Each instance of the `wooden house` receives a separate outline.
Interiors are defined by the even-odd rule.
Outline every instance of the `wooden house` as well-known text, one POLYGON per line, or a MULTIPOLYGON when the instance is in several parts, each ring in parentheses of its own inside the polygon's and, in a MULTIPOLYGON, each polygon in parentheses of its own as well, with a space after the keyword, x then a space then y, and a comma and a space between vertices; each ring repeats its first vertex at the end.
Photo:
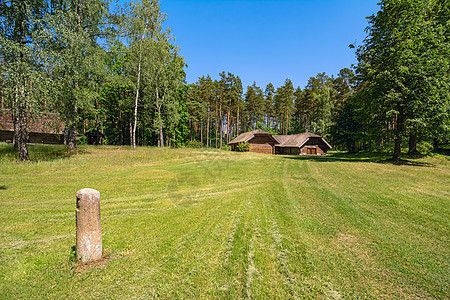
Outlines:
MULTIPOLYGON (((64 144, 64 123, 59 119, 59 115, 54 113, 48 113, 35 119, 29 118, 27 126, 28 132, 28 143, 60 144, 64 144)), ((3 109, 5 110, 0 110, 0 142, 12 142, 14 138, 14 126, 12 116, 9 110, 3 109)))
POLYGON ((250 145, 250 152, 255 152, 269 154, 275 154, 275 150, 274 145, 280 142, 276 139, 275 139, 273 135, 263 130, 258 129, 252 131, 243 133, 236 137, 236 138, 229 142, 229 144, 232 150, 235 151, 237 146, 239 143, 248 142, 250 145))
POLYGON ((303 133, 292 135, 274 135, 262 130, 259 129, 241 134, 229 143, 231 149, 235 151, 239 143, 248 142, 250 145, 250 152, 255 152, 269 154, 309 155, 325 155, 328 150, 332 148, 330 144, 321 136, 311 133, 303 133))

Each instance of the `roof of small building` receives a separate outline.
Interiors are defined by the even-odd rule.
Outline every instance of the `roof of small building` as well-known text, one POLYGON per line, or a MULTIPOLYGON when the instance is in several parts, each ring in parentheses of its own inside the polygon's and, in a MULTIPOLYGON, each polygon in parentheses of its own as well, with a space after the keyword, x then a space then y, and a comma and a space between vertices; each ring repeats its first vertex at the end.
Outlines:
POLYGON ((266 131, 259 129, 257 129, 255 130, 243 133, 237 136, 236 138, 229 142, 229 144, 235 144, 243 142, 247 142, 251 139, 256 135, 267 135, 271 138, 274 139, 275 142, 279 143, 279 142, 273 135, 266 131))
POLYGON ((330 149, 332 148, 330 144, 322 137, 319 135, 307 132, 306 133, 302 133, 293 135, 278 135, 276 136, 280 143, 277 147, 301 147, 311 138, 318 138, 322 140, 330 149))
MULTIPOLYGON (((33 133, 61 134, 63 134, 64 130, 64 123, 60 119, 59 114, 53 113, 44 113, 37 118, 33 118, 29 117, 27 126, 28 132, 33 133)), ((5 109, 0 111, 0 130, 9 131, 14 131, 14 125, 11 112, 5 109)))
POLYGON ((243 133, 236 137, 236 138, 229 142, 229 144, 235 144, 243 142, 247 142, 252 139, 256 135, 266 135, 273 139, 276 143, 276 147, 301 147, 311 138, 318 138, 322 140, 331 150, 332 146, 322 137, 319 135, 311 133, 303 133, 291 135, 273 135, 261 129, 257 129, 252 131, 243 133))

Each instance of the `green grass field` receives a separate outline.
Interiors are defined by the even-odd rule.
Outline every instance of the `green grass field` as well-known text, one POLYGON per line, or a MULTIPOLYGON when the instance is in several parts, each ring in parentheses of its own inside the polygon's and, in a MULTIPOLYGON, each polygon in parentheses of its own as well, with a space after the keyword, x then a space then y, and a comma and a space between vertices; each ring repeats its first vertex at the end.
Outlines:
POLYGON ((408 164, 394 165, 384 161, 385 157, 370 155, 353 156, 336 153, 323 157, 272 156, 259 154, 183 149, 138 148, 135 152, 126 147, 81 147, 77 154, 67 153, 62 146, 30 146, 32 162, 24 163, 16 162, 10 145, 0 144, 0 299, 49 298, 145 299, 154 297, 191 299, 198 298, 234 298, 387 299, 445 299, 450 297, 450 162, 446 159, 417 159, 408 164), (96 265, 80 266, 74 263, 71 249, 75 244, 75 192, 85 186, 101 191, 101 208, 104 260, 96 265))

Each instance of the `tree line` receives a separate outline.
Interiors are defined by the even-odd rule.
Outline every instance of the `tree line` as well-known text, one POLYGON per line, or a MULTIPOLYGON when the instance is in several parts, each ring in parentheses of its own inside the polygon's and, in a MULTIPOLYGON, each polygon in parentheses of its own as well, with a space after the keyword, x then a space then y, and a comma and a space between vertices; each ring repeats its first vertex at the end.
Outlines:
POLYGON ((310 78, 305 87, 295 87, 290 79, 286 79, 283 85, 276 87, 271 84, 261 87, 254 83, 244 89, 239 75, 222 71, 214 81, 210 75, 201 76, 195 83, 187 84, 184 70, 186 65, 170 32, 163 26, 165 17, 157 0, 132 1, 112 11, 105 0, 4 0, 0 2, 1 88, 6 104, 13 116, 15 133, 14 144, 18 150, 20 159, 28 159, 26 144, 28 119, 50 112, 58 112, 65 124, 65 142, 71 150, 83 139, 83 132, 97 133, 97 142, 120 145, 191 146, 213 148, 221 148, 239 134, 253 129, 262 129, 275 134, 317 133, 325 137, 335 148, 350 151, 390 149, 394 159, 399 159, 402 147, 408 146, 410 154, 417 154, 417 144, 436 148, 449 142, 449 85, 450 81, 449 4, 444 0, 386 0, 380 2, 380 10, 368 18, 367 36, 361 45, 350 45, 356 52, 358 63, 332 76, 322 73, 310 78))
POLYGON ((244 93, 240 77, 230 73, 220 72, 218 80, 212 80, 209 75, 200 77, 197 82, 189 86, 186 103, 188 111, 190 136, 190 140, 198 140, 206 147, 220 148, 240 133, 256 129, 262 129, 275 134, 294 134, 304 132, 316 132, 332 140, 332 126, 335 116, 347 97, 353 92, 354 72, 346 67, 340 71, 336 78, 328 76, 324 73, 320 73, 309 79, 307 84, 303 89, 299 87, 295 88, 291 80, 287 78, 282 86, 275 88, 271 82, 262 88, 253 83, 244 93))
POLYGON ((165 16, 160 10, 159 0, 131 1, 113 11, 106 0, 4 0, 0 3, 0 40, 2 104, 12 112, 14 127, 14 144, 21 160, 29 159, 27 147, 28 124, 43 114, 56 111, 65 124, 64 142, 71 149, 75 149, 80 136, 79 131, 103 131, 107 128, 105 143, 124 143, 123 128, 129 129, 128 142, 134 147, 146 137, 145 132, 150 130, 160 145, 164 144, 163 128, 179 120, 177 97, 185 80, 184 59, 180 56, 169 29, 163 27, 165 16))
POLYGON ((356 78, 356 92, 347 100, 345 105, 338 115, 335 137, 337 141, 346 144, 349 150, 355 150, 355 145, 359 143, 367 146, 390 145, 392 149, 392 158, 397 161, 400 157, 402 146, 408 140, 409 155, 417 154, 417 141, 423 142, 437 148, 440 143, 449 145, 450 81, 450 48, 449 37, 450 3, 445 0, 385 0, 380 2, 381 10, 368 18, 367 36, 362 45, 358 46, 356 54, 359 63, 355 66, 356 78))

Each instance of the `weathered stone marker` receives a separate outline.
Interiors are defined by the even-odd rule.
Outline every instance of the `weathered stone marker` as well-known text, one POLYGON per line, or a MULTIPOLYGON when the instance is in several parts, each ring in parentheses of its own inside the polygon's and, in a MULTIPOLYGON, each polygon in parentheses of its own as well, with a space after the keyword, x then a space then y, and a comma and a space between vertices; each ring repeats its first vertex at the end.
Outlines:
POLYGON ((102 242, 101 229, 100 206, 100 192, 96 190, 88 188, 79 190, 76 194, 77 201, 76 216, 76 238, 77 258, 83 262, 95 261, 101 259, 102 255, 102 242))

